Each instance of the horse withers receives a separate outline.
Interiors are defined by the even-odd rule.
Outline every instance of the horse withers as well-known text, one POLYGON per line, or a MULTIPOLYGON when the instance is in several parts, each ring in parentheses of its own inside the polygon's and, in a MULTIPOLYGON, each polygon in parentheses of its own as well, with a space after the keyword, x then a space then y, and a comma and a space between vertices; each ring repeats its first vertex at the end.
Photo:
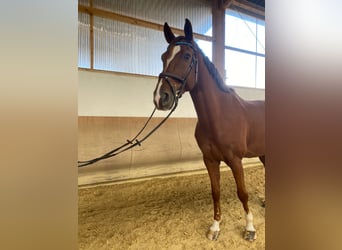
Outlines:
POLYGON ((212 240, 217 240, 220 230, 221 215, 220 198, 220 170, 219 166, 221 161, 225 162, 231 169, 237 186, 237 194, 243 206, 245 212, 246 224, 244 238, 250 241, 256 240, 256 230, 253 224, 253 216, 248 204, 248 194, 246 190, 244 178, 244 170, 242 164, 242 157, 258 157, 265 166, 265 101, 247 101, 238 96, 235 91, 224 83, 217 70, 194 41, 191 22, 186 18, 184 29, 185 36, 175 36, 166 22, 164 26, 164 36, 169 45, 166 51, 162 56, 163 69, 154 92, 154 104, 158 110, 169 110, 177 104, 178 100, 184 92, 189 91, 198 117, 195 133, 195 138, 202 153, 204 162, 210 177, 214 210, 214 221, 208 230, 207 237, 212 240))

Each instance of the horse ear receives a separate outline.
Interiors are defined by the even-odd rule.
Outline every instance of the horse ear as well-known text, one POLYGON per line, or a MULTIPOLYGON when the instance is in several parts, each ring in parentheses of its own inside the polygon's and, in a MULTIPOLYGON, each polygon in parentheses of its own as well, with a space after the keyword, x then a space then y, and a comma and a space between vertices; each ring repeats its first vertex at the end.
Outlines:
POLYGON ((190 23, 189 19, 186 18, 184 28, 185 37, 188 41, 192 41, 193 39, 193 34, 191 22, 190 23))
POLYGON ((175 39, 175 36, 167 23, 166 21, 164 24, 164 35, 167 42, 170 43, 175 39))

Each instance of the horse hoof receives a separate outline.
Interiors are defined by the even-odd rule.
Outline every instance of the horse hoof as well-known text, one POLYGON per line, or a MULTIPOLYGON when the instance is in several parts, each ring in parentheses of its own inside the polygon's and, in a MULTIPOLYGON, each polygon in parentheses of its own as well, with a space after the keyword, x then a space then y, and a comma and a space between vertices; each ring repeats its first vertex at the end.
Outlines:
POLYGON ((261 202, 263 203, 261 205, 264 209, 266 206, 266 201, 265 200, 261 202))
POLYGON ((245 230, 244 233, 244 239, 251 242, 255 240, 257 238, 256 236, 256 232, 254 231, 249 231, 245 230))
POLYGON ((261 199, 260 202, 261 207, 265 208, 266 206, 266 200, 265 199, 261 199))
POLYGON ((217 240, 219 235, 220 231, 212 231, 210 228, 209 231, 207 233, 207 238, 210 240, 217 240))

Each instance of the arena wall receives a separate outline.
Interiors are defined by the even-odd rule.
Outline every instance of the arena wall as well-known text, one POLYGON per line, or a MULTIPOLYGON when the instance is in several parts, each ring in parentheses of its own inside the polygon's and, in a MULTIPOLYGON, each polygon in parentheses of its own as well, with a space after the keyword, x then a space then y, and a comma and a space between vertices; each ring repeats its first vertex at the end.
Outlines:
MULTIPOLYGON (((78 155, 79 160, 85 160, 99 156, 124 143, 135 136, 144 124, 154 107, 152 94, 157 82, 157 77, 153 77, 103 72, 95 72, 83 70, 79 70, 79 83, 78 110, 79 114, 78 155)), ((187 92, 180 100, 178 107, 166 123, 140 146, 109 159, 102 161, 90 166, 79 169, 79 185, 94 183, 105 182, 140 178, 150 176, 157 176, 174 173, 196 171, 205 169, 200 151, 194 138, 194 131, 197 120, 195 111, 189 94, 187 92)), ((236 92, 245 99, 265 99, 265 91, 259 89, 241 88, 235 87, 236 92)), ((147 132, 166 116, 167 112, 158 111, 147 128, 147 132)), ((260 164, 256 158, 243 161, 245 165, 252 164, 260 164)))

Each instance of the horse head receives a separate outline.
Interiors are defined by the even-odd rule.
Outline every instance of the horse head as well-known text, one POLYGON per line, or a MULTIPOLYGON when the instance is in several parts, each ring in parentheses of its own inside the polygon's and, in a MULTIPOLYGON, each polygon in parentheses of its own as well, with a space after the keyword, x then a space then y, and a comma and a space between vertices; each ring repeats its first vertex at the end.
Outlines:
POLYGON ((185 36, 181 36, 175 37, 175 36, 167 23, 164 24, 164 36, 169 45, 166 51, 162 54, 161 58, 163 63, 163 71, 160 73, 157 85, 154 91, 154 103, 157 109, 164 110, 169 110, 175 105, 184 92, 192 90, 196 84, 197 78, 197 60, 196 53, 198 49, 193 39, 192 25, 188 19, 185 20, 184 31, 185 36))

